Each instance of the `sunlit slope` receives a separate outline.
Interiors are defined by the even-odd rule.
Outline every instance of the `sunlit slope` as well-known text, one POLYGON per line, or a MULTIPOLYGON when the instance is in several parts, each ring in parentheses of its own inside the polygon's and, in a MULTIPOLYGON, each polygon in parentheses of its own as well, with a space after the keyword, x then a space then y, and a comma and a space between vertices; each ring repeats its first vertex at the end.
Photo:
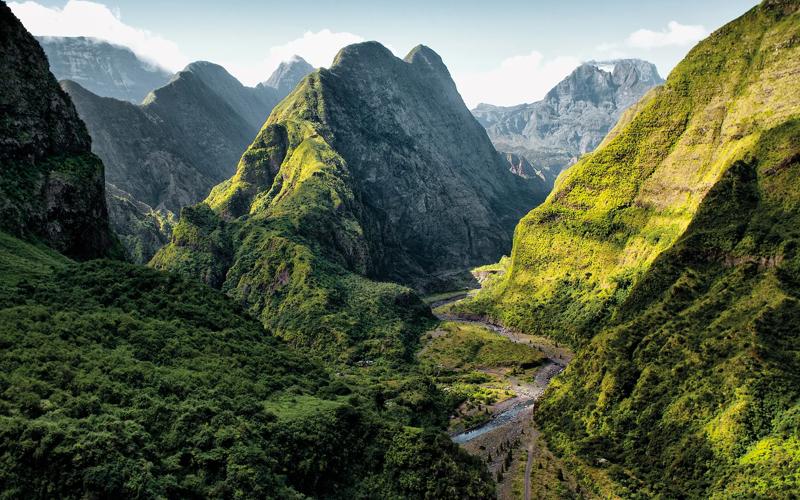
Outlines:
POLYGON ((617 314, 618 324, 597 334, 570 365, 543 403, 538 418, 551 443, 562 456, 577 458, 585 471, 610 477, 617 495, 658 494, 668 498, 790 498, 800 490, 800 263, 800 120, 796 119, 762 133, 751 151, 729 169, 708 193, 684 235, 653 262, 645 276, 635 286, 617 314))
POLYGON ((665 84, 646 97, 634 118, 625 117, 602 147, 563 174, 546 202, 527 215, 516 229, 511 267, 505 279, 465 307, 526 331, 543 332, 576 344, 584 343, 598 324, 607 319, 657 258, 685 232, 707 193, 734 163, 750 154, 764 133, 800 114, 800 41, 800 23, 797 2, 767 2, 719 30, 695 47, 672 73, 665 84))

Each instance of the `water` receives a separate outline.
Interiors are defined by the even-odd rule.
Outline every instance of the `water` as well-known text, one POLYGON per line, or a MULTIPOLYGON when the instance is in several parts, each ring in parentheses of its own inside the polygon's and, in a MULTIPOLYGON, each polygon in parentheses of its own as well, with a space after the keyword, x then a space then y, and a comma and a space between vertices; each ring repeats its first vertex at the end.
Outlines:
POLYGON ((531 399, 527 399, 516 404, 504 411, 488 422, 476 428, 456 435, 452 437, 453 443, 462 444, 468 442, 483 434, 506 425, 511 422, 524 410, 534 405, 535 400, 531 399))

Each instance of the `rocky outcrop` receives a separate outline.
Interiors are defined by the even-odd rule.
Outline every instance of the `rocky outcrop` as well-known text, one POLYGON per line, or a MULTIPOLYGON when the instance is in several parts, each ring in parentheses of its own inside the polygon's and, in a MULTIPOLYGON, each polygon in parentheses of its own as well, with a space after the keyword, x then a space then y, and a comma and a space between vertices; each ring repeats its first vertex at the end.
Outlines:
POLYGON ((487 131, 498 150, 523 157, 544 175, 551 185, 561 171, 576 162, 579 157, 595 149, 614 125, 625 110, 636 102, 651 88, 663 82, 654 65, 640 60, 627 59, 607 62, 589 62, 582 65, 550 91, 542 101, 510 107, 500 107, 481 103, 472 112, 487 131))
POLYGON ((92 38, 82 37, 37 37, 37 40, 44 50, 49 62, 50 70, 58 80, 70 80, 78 83, 93 93, 105 97, 110 97, 139 104, 151 90, 163 86, 170 80, 172 73, 140 58, 128 48, 92 38))
POLYGON ((229 218, 238 217, 263 206, 260 194, 282 189, 271 201, 277 205, 293 186, 286 186, 289 165, 300 159, 292 156, 306 140, 292 132, 296 119, 308 120, 331 150, 346 166, 339 175, 353 194, 352 218, 361 229, 353 242, 328 244, 348 268, 374 278, 399 282, 419 288, 443 286, 451 273, 499 258, 508 248, 512 229, 520 215, 543 199, 544 191, 535 180, 522 180, 511 174, 502 159, 495 152, 484 131, 465 108, 447 70, 438 55, 426 47, 417 47, 402 61, 378 43, 353 44, 340 52, 331 68, 314 73, 294 97, 276 109, 265 128, 242 159, 236 177, 216 188, 208 202, 229 218))
POLYGON ((118 238, 123 247, 126 259, 130 262, 142 264, 147 263, 160 248, 170 241, 174 226, 177 222, 177 218, 173 213, 163 209, 157 210, 142 202, 111 184, 106 184, 106 198, 111 228, 118 238))
POLYGON ((109 229, 104 194, 104 175, 102 162, 90 152, 90 138, 72 103, 49 71, 46 56, 36 41, 3 2, 0 7, 0 76, 3 84, 0 88, 0 212, 0 229, 28 239, 38 239, 72 258, 85 259, 114 254, 118 246, 109 229))
POLYGON ((506 153, 502 155, 508 163, 510 172, 523 178, 529 179, 533 179, 537 178, 546 182, 547 179, 544 173, 535 169, 525 157, 512 153, 506 153))

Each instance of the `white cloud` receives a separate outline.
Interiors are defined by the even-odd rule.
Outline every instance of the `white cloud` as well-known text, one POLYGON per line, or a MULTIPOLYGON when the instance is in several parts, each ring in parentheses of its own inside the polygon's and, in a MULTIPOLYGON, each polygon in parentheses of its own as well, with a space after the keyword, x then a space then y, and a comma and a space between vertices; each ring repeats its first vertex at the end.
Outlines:
POLYGON ((659 31, 654 31, 646 29, 640 29, 630 34, 624 43, 630 47, 648 49, 665 47, 670 46, 686 46, 691 45, 705 38, 708 34, 703 25, 685 25, 681 24, 676 21, 670 21, 666 29, 659 31))
POLYGON ((502 61, 499 67, 483 72, 464 73, 455 76, 458 89, 467 105, 471 108, 482 102, 505 106, 513 105, 540 100, 554 86, 580 65, 580 60, 570 56, 562 56, 547 60, 539 51, 534 51, 527 55, 511 57, 502 61))
POLYGON ((231 72, 244 83, 248 85, 253 85, 266 80, 282 61, 287 61, 296 55, 301 56, 314 67, 328 67, 340 49, 348 45, 364 41, 364 37, 348 32, 334 32, 329 29, 324 29, 317 32, 306 31, 302 37, 290 41, 284 44, 270 47, 267 58, 258 63, 253 64, 235 63, 228 63, 226 67, 230 66, 231 72))
POLYGON ((129 26, 122 21, 119 9, 113 12, 103 4, 79 0, 68 0, 63 8, 49 8, 33 1, 27 1, 22 3, 12 2, 8 4, 14 13, 32 34, 40 36, 84 36, 97 38, 128 47, 142 58, 174 71, 181 69, 187 64, 188 60, 181 52, 175 43, 149 31, 129 26))

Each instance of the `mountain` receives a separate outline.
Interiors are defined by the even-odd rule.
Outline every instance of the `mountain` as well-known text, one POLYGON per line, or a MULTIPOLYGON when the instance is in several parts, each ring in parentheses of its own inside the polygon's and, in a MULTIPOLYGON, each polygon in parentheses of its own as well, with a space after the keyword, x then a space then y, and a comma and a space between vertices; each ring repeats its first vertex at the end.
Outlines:
POLYGON ((634 58, 604 62, 589 62, 581 65, 549 92, 542 101, 510 107, 500 107, 480 103, 472 112, 487 131, 492 141, 499 151, 515 154, 524 158, 546 177, 551 185, 561 171, 575 162, 582 155, 595 149, 626 109, 638 101, 647 91, 663 82, 654 65, 634 58))
POLYGON ((273 73, 268 80, 259 85, 258 87, 269 87, 277 90, 278 93, 284 96, 289 94, 296 86, 299 81, 307 75, 314 71, 315 68, 305 61, 302 57, 296 55, 287 61, 281 62, 278 67, 273 73))
POLYGON ((343 48, 330 68, 313 72, 276 109, 241 160, 236 175, 214 188, 205 203, 184 211, 170 243, 151 262, 158 268, 183 272, 224 290, 277 332, 297 344, 356 359, 379 352, 411 357, 418 333, 428 324, 428 309, 406 288, 372 280, 393 281, 420 288, 435 289, 456 286, 469 266, 494 259, 507 252, 516 219, 542 199, 534 183, 511 174, 481 128, 464 105, 447 70, 438 55, 426 47, 417 47, 403 61, 375 41, 343 48))
POLYGON ((225 295, 196 281, 108 258, 77 263, 58 251, 62 249, 81 259, 107 255, 108 231, 103 210, 102 163, 89 152, 89 139, 69 100, 48 70, 44 53, 4 3, 0 1, 0 72, 2 76, 0 138, 3 224, 0 239, 0 443, 2 495, 9 498, 195 498, 224 497, 263 498, 487 498, 494 489, 482 463, 459 450, 445 434, 449 398, 418 373, 412 362, 397 370, 325 366, 281 342, 225 295), (16 236, 45 235, 24 241, 16 236))
POLYGON ((36 41, 19 23, 4 3, 0 8, 0 60, 0 76, 3 82, 0 92, 0 163, 3 173, 0 179, 0 230, 31 240, 39 240, 73 258, 86 259, 112 255, 118 250, 118 244, 109 230, 107 212, 103 194, 103 164, 90 150, 90 138, 74 107, 49 71, 46 56, 36 41))
POLYGON ((159 249, 170 241, 174 227, 177 223, 177 218, 174 213, 164 209, 157 210, 146 204, 137 200, 129 193, 121 190, 112 184, 106 183, 106 198, 111 229, 120 241, 125 252, 126 260, 141 264, 148 262, 159 249))
POLYGON ((550 444, 588 479, 586 487, 603 497, 726 498, 792 497, 799 490, 800 358, 797 326, 800 319, 800 259, 798 252, 800 213, 800 1, 767 0, 699 43, 671 73, 664 86, 651 92, 632 117, 626 115, 604 144, 565 173, 546 202, 526 216, 517 228, 511 262, 505 276, 463 308, 518 329, 546 334, 573 345, 580 351, 544 401, 536 416, 550 444))
MULTIPOLYGON (((214 185, 233 175, 238 159, 253 139, 276 103, 285 96, 270 87, 251 88, 243 86, 221 66, 206 62, 194 62, 180 72, 166 85, 151 92, 140 105, 97 96, 74 82, 64 81, 62 85, 72 99, 92 138, 92 149, 106 164, 106 180, 138 203, 145 204, 169 218, 167 212, 178 213, 182 207, 194 204, 203 199, 214 185)), ((148 211, 138 215, 127 204, 112 211, 112 224, 128 250, 129 257, 141 263, 148 261, 155 249, 153 243, 169 236, 165 233, 155 239, 137 240, 139 231, 130 227, 131 218, 149 218, 148 211)), ((109 204, 117 203, 121 198, 109 197, 109 204)))
POLYGON ((58 80, 73 80, 99 96, 116 98, 125 101, 139 103, 151 90, 163 86, 170 80, 172 73, 140 58, 128 48, 92 38, 82 37, 36 37, 45 52, 51 71, 58 80))

